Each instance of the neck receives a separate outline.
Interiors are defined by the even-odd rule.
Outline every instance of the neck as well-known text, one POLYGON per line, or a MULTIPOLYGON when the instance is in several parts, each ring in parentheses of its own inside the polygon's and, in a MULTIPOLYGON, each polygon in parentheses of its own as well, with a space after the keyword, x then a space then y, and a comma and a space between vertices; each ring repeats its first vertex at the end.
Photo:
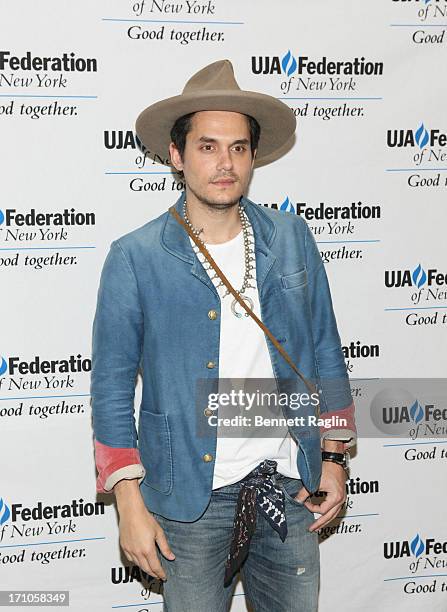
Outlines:
POLYGON ((189 220, 195 229, 203 229, 199 236, 205 243, 212 244, 217 244, 227 242, 236 236, 242 230, 238 209, 239 202, 227 205, 223 205, 217 202, 213 203, 204 202, 199 199, 187 189, 186 194, 186 210, 189 220))

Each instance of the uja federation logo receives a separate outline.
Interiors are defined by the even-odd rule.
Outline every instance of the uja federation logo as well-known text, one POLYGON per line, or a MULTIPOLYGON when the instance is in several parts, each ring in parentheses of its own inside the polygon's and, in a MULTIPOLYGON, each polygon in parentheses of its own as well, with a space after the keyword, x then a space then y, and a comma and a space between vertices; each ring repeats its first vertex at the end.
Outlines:
POLYGON ((409 151, 412 156, 412 160, 416 167, 421 165, 424 161, 428 163, 432 162, 437 164, 444 161, 446 155, 445 148, 447 145, 447 133, 435 128, 429 128, 422 120, 419 125, 412 129, 388 129, 386 135, 386 144, 388 148, 397 151, 409 151))
POLYGON ((81 354, 71 355, 68 359, 52 360, 44 360, 37 354, 32 361, 26 361, 17 356, 9 357, 6 360, 5 357, 0 355, 0 377, 4 375, 8 370, 10 375, 36 374, 78 372, 89 372, 91 369, 91 358, 83 358, 81 354))
MULTIPOLYGON (((429 279, 427 273, 422 267, 420 263, 412 271, 408 269, 402 270, 385 270, 385 285, 387 288, 396 287, 415 286, 419 288, 427 283, 430 285, 435 284, 438 274, 436 269, 431 269, 428 271, 430 275, 429 279)), ((440 275, 439 283, 443 284, 447 281, 445 275, 441 274, 440 275)))
POLYGON ((443 133, 438 129, 432 129, 428 130, 423 122, 415 129, 392 129, 387 131, 387 146, 391 148, 396 148, 417 147, 422 150, 427 145, 431 147, 438 146, 444 147, 447 143, 447 134, 443 133))
POLYGON ((357 87, 357 81, 353 77, 364 76, 379 76, 383 74, 383 62, 369 61, 363 56, 341 61, 323 56, 312 58, 304 54, 298 55, 288 49, 283 55, 267 56, 251 56, 251 63, 252 73, 258 75, 279 75, 283 77, 280 86, 282 93, 287 94, 291 89, 302 90, 355 91, 357 87))
POLYGON ((429 547, 431 548, 431 543, 435 542, 433 539, 427 540, 425 544, 418 533, 411 541, 404 541, 384 542, 384 558, 387 559, 409 557, 413 556, 416 558, 420 557, 429 547), (430 542, 430 546, 426 543, 430 542))
POLYGON ((396 433, 396 429, 401 433, 405 435, 409 434, 411 439, 424 438, 429 438, 445 436, 447 432, 447 407, 440 408, 434 404, 427 404, 423 405, 416 399, 410 406, 406 405, 395 405, 383 407, 382 417, 383 425, 382 429, 390 429, 390 433, 396 433))
MULTIPOLYGON (((387 406, 383 407, 383 421, 385 424, 404 423, 411 423, 418 424, 424 417, 424 410, 418 400, 416 399, 409 409, 407 406, 387 406)), ((430 418, 430 413, 429 409, 433 406, 426 406, 427 420, 430 418)))
POLYGON ((413 574, 419 570, 436 569, 447 568, 447 560, 441 556, 447 554, 447 541, 440 541, 433 538, 422 538, 418 532, 411 540, 387 542, 385 542, 383 552, 384 558, 388 560, 397 559, 403 559, 410 560, 409 569, 413 574))
POLYGON ((24 505, 20 503, 12 503, 11 506, 7 505, 3 498, 0 496, 0 526, 5 525, 9 520, 13 523, 20 521, 28 522, 49 519, 61 519, 75 517, 87 517, 97 515, 103 515, 105 511, 105 504, 101 501, 87 501, 82 498, 76 499, 72 499, 69 503, 49 505, 41 501, 36 501, 34 506, 30 507, 24 505))
POLYGON ((425 270, 420 263, 413 270, 407 269, 389 270, 385 270, 384 283, 386 288, 391 289, 415 288, 410 297, 412 303, 416 305, 423 301, 427 302, 434 301, 438 302, 447 299, 447 273, 440 272, 435 268, 429 268, 425 270))
POLYGON ((103 142, 106 149, 111 150, 135 150, 142 153, 139 156, 139 153, 135 159, 135 163, 138 168, 142 168, 147 164, 152 165, 158 163, 171 166, 174 173, 175 169, 171 165, 170 158, 163 157, 156 153, 147 149, 145 146, 134 132, 130 130, 125 131, 121 130, 105 130, 103 142))
POLYGON ((420 379, 418 385, 418 391, 417 396, 405 388, 405 384, 396 381, 391 385, 382 389, 375 394, 370 403, 370 413, 372 421, 377 428, 388 435, 408 437, 412 439, 421 438, 432 438, 445 436, 447 432, 447 420, 446 391, 442 384, 443 379, 420 379), (421 395, 424 399, 420 399, 421 395))
POLYGON ((367 61, 365 57, 356 57, 350 61, 337 61, 331 60, 324 56, 314 60, 305 55, 300 55, 295 57, 289 49, 282 57, 278 56, 252 56, 251 60, 253 73, 259 75, 259 74, 270 75, 274 74, 283 75, 289 77, 295 74, 302 75, 337 75, 341 74, 346 75, 381 75, 383 72, 383 63, 367 61))

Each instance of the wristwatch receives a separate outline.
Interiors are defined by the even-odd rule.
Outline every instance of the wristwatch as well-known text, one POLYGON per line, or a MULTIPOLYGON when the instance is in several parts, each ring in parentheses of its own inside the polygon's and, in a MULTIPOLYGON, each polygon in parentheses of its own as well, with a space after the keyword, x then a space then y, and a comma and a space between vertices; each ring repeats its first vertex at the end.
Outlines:
POLYGON ((347 471, 349 467, 350 460, 350 456, 348 452, 341 453, 326 451, 322 451, 322 461, 330 461, 336 463, 340 465, 347 471))

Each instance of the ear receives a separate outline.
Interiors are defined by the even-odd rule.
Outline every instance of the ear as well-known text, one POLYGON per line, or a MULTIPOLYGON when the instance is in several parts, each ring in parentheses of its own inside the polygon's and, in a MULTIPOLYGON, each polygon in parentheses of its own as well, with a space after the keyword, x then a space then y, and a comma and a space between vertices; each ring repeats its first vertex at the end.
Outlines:
POLYGON ((183 162, 180 154, 176 146, 172 141, 169 146, 169 152, 172 165, 174 166, 176 170, 181 171, 183 170, 183 162))

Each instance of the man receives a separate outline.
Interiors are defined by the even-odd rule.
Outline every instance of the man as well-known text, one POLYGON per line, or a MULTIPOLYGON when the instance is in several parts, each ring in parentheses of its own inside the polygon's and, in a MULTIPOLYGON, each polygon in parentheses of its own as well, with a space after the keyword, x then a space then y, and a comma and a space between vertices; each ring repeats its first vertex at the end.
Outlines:
MULTIPOLYGON (((345 450, 356 443, 354 408, 325 270, 312 234, 302 218, 257 206, 245 196, 254 166, 274 161, 290 144, 296 120, 286 105, 267 95, 240 90, 228 59, 207 66, 189 80, 182 94, 147 107, 137 119, 136 132, 145 147, 165 159, 169 157, 187 186, 174 207, 185 227, 169 211, 112 242, 102 273, 93 330, 91 395, 99 492, 115 492, 120 518, 120 543, 128 559, 164 582, 164 603, 171 612, 223 611, 229 607, 233 574, 240 570, 246 592, 255 610, 316 610, 319 578, 318 529, 336 517, 346 498, 345 450), (215 384, 218 379, 268 379, 278 382, 293 379, 299 388, 299 378, 268 336, 230 294, 197 245, 204 245, 247 305, 278 340, 306 379, 319 382, 321 416, 330 417, 324 424, 292 425, 278 437, 224 437, 216 427, 207 425, 212 410, 197 400, 198 383, 215 384), (134 416, 134 384, 139 367, 142 371, 143 387, 137 435, 134 416), (309 497, 319 489, 327 494, 320 506, 309 497)), ((316 406, 300 406, 300 415, 311 417, 316 406)))

